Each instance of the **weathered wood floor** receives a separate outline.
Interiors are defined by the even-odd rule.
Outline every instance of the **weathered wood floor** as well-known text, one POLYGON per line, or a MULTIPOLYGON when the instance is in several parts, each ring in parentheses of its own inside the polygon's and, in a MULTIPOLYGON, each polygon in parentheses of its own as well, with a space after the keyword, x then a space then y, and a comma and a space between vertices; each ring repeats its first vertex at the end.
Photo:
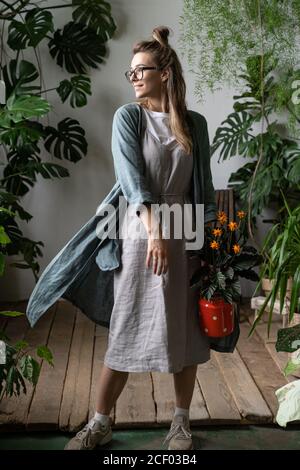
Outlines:
MULTIPOLYGON (((34 328, 30 327, 26 317, 22 317, 6 320, 0 319, 5 328, 6 334, 13 340, 25 339, 32 345, 48 344, 54 356, 54 369, 46 363, 42 364, 40 379, 35 388, 28 386, 28 393, 19 397, 4 398, 0 407, 0 431, 59 429, 65 431, 77 431, 94 414, 95 394, 98 379, 103 363, 103 358, 106 350, 108 330, 93 323, 69 302, 62 300, 54 305, 38 322, 34 328)), ((271 337, 266 339, 266 324, 261 323, 252 337, 247 337, 253 316, 247 300, 241 308, 241 333, 237 348, 233 354, 217 353, 213 351, 211 361, 202 365, 198 365, 197 379, 190 410, 190 421, 192 425, 203 424, 225 424, 274 423, 278 405, 275 390, 293 380, 298 379, 299 375, 285 377, 281 370, 288 359, 286 353, 277 353, 275 349, 276 331, 282 326, 279 318, 275 316, 271 337)), ((172 374, 157 372, 130 373, 125 387, 112 411, 113 428, 153 427, 170 424, 175 406, 172 374)), ((13 304, 15 310, 25 311, 26 302, 13 304)), ((13 306, 1 305, 1 310, 13 306)))

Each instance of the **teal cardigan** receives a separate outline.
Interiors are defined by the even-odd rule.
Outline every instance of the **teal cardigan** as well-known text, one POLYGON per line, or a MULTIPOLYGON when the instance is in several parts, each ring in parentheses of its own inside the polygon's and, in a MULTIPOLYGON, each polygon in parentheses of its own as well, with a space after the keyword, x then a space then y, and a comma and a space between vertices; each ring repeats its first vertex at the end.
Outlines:
MULTIPOLYGON (((141 138, 143 130, 142 108, 137 102, 121 105, 114 113, 112 128, 112 151, 116 181, 114 185, 98 207, 96 212, 56 255, 43 271, 29 299, 26 312, 31 326, 60 298, 66 299, 76 306, 93 321, 98 324, 109 328, 110 318, 114 302, 113 281, 114 270, 120 266, 120 252, 118 236, 119 214, 119 197, 123 196, 128 203, 135 204, 137 209, 144 203, 155 203, 159 202, 148 189, 144 175, 144 161, 141 150, 141 138), (104 211, 107 203, 115 207, 115 214, 104 211), (111 237, 112 229, 117 234, 115 238, 111 237), (107 232, 108 222, 111 230, 107 232)), ((216 205, 210 165, 210 148, 206 118, 198 112, 188 110, 187 121, 193 140, 193 174, 190 192, 192 204, 204 204, 204 223, 208 222, 216 219, 216 205)), ((234 346, 232 342, 228 345, 228 336, 224 343, 224 338, 219 339, 210 347, 223 352, 232 352, 234 346)))

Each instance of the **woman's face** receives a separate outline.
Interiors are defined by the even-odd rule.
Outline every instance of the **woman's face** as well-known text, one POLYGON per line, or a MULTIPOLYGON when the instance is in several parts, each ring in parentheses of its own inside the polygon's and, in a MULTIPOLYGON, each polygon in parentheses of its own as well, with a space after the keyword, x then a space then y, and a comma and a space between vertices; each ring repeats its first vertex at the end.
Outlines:
MULTIPOLYGON (((160 71, 153 69, 151 70, 143 70, 143 78, 137 79, 133 73, 131 76, 131 82, 134 87, 136 96, 138 98, 156 98, 161 96, 162 83, 167 79, 167 73, 160 70, 160 71)), ((140 52, 135 54, 131 62, 131 66, 130 70, 134 70, 138 66, 145 67, 143 66, 152 67, 156 66, 151 53, 144 52, 140 52)))

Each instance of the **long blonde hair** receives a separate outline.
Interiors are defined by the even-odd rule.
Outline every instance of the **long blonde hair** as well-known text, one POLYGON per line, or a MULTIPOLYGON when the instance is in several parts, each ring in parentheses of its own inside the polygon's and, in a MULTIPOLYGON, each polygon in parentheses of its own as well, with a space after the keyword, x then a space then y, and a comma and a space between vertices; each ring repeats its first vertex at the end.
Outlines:
MULTIPOLYGON (((141 41, 135 44, 132 51, 134 55, 139 52, 150 52, 156 65, 160 70, 168 68, 169 72, 168 80, 163 83, 163 104, 167 112, 170 112, 169 119, 170 127, 176 139, 183 148, 186 153, 191 154, 193 147, 193 143, 187 123, 187 108, 185 100, 186 87, 181 64, 175 51, 168 43, 168 37, 171 30, 165 26, 160 26, 153 29, 152 34, 154 40, 145 41, 141 41)), ((136 101, 142 106, 149 108, 148 103, 148 98, 141 98, 136 101)))

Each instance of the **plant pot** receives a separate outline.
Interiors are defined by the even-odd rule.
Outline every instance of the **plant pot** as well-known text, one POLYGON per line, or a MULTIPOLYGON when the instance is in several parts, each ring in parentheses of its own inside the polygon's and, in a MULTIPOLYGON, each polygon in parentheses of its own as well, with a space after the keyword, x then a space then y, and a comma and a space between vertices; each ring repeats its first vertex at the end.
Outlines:
POLYGON ((231 334, 234 328, 233 304, 227 303, 222 299, 214 299, 208 300, 200 297, 198 304, 199 304, 199 313, 200 325, 203 332, 206 336, 213 337, 222 337, 227 336, 231 334))
MULTIPOLYGON (((262 278, 262 289, 264 292, 266 297, 267 297, 272 289, 274 284, 274 280, 272 279, 266 278, 262 278)), ((292 281, 293 283, 291 276, 288 280, 286 292, 286 298, 290 299, 291 297, 292 281)), ((276 299, 280 300, 280 293, 278 292, 276 296, 276 299)))

